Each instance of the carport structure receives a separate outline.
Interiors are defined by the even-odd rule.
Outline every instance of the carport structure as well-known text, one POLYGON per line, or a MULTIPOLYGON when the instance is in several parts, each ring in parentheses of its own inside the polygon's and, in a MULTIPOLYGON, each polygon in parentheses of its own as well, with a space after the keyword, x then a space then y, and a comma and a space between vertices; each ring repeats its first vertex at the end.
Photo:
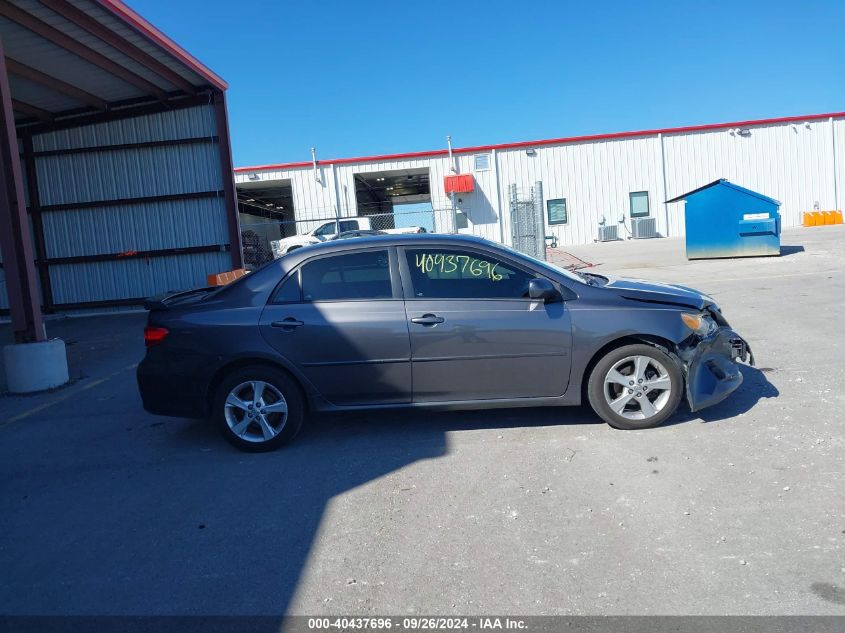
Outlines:
POLYGON ((85 310, 139 305, 145 297, 165 290, 204 285, 206 274, 241 266, 241 249, 223 80, 119 0, 0 0, 0 94, 3 114, 0 129, 0 165, 4 185, 0 194, 0 283, 0 311, 10 312, 16 341, 22 343, 45 339, 40 312, 85 310))

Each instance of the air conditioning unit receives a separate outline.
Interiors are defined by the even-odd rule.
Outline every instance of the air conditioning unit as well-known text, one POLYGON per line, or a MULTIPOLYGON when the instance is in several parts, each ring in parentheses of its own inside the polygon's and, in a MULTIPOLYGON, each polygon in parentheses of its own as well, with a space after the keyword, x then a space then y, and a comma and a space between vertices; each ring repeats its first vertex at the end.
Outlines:
POLYGON ((632 239, 654 238, 657 237, 656 218, 650 217, 646 217, 642 218, 634 218, 631 220, 632 224, 632 239))
POLYGON ((602 242, 618 240, 618 225, 600 225, 598 228, 598 241, 602 242))

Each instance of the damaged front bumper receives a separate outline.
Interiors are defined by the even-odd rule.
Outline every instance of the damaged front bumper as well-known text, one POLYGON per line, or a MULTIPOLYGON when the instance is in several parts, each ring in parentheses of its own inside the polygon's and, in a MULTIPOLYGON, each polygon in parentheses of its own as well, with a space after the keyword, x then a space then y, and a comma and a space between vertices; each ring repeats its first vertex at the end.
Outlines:
POLYGON ((680 347, 678 351, 686 373, 686 386, 687 398, 691 411, 697 411, 721 402, 741 385, 743 378, 737 363, 748 361, 750 365, 754 366, 754 358, 748 343, 738 334, 729 327, 723 326, 704 338, 694 338, 688 345, 680 347))

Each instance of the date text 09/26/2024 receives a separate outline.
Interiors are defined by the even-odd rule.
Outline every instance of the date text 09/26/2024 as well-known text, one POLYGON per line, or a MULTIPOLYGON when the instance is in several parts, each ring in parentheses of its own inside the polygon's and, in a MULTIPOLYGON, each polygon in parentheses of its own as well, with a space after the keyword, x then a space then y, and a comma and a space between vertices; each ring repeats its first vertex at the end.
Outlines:
POLYGON ((350 630, 394 630, 405 631, 428 630, 527 630, 527 625, 524 619, 505 617, 452 617, 421 616, 417 617, 324 617, 308 618, 307 629, 311 631, 350 630))

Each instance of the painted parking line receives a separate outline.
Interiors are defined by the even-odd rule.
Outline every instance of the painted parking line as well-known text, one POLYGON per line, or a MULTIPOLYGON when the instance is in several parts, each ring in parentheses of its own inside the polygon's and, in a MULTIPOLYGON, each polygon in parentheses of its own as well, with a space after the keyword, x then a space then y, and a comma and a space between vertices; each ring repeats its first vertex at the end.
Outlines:
POLYGON ((85 391, 89 390, 102 384, 127 371, 137 368, 138 363, 133 363, 106 376, 93 381, 75 390, 70 391, 55 399, 23 412, 3 422, 0 422, 0 429, 15 422, 26 418, 36 414, 73 397, 85 391))

